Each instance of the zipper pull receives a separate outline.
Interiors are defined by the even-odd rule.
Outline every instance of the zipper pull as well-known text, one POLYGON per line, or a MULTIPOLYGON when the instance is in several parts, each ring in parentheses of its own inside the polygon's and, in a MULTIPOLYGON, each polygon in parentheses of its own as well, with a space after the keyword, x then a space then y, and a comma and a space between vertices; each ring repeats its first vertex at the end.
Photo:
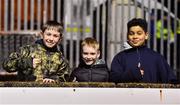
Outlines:
POLYGON ((138 66, 138 67, 140 70, 140 72, 143 79, 144 74, 144 71, 141 67, 141 63, 139 61, 138 66))
POLYGON ((139 69, 141 67, 141 63, 139 61, 138 66, 139 69))

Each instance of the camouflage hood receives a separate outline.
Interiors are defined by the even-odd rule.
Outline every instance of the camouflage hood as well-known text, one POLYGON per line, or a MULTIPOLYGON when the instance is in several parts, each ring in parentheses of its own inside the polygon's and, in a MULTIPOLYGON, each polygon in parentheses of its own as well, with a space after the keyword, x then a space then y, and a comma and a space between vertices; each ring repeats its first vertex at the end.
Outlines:
POLYGON ((42 39, 38 40, 34 43, 36 44, 40 44, 43 48, 46 48, 44 49, 48 52, 59 52, 60 51, 60 47, 58 46, 52 47, 54 48, 49 48, 45 46, 42 39))

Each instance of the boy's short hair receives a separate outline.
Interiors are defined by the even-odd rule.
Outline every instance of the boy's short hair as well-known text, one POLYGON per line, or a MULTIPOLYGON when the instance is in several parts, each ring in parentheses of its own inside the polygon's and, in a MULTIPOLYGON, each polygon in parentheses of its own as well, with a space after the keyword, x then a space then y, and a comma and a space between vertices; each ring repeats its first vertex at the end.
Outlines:
POLYGON ((145 19, 139 18, 134 18, 127 23, 127 29, 129 33, 130 28, 133 26, 140 26, 146 33, 147 31, 147 27, 148 25, 145 19))
POLYGON ((43 33, 46 29, 53 29, 57 30, 62 36, 63 30, 63 24, 53 20, 49 20, 51 21, 48 21, 43 25, 41 30, 42 30, 43 33))
POLYGON ((99 44, 97 40, 91 37, 88 37, 86 38, 82 41, 81 46, 82 47, 86 45, 91 46, 96 49, 99 50, 100 45, 99 44))

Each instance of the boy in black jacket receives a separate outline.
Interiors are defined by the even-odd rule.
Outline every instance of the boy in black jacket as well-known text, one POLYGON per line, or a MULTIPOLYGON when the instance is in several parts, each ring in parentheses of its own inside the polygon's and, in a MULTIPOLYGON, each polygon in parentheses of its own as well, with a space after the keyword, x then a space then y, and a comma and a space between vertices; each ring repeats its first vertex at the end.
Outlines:
POLYGON ((74 69, 70 77, 70 80, 74 82, 108 82, 109 78, 109 71, 107 66, 103 60, 98 58, 100 57, 99 43, 95 40, 95 39, 89 37, 85 39, 84 39, 81 44, 82 49, 81 54, 82 58, 80 63, 78 67, 74 69))

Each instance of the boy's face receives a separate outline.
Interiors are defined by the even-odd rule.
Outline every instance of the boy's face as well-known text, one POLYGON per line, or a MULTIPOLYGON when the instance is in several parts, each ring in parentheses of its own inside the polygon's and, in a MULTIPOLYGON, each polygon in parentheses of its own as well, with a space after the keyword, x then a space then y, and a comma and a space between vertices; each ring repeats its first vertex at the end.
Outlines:
POLYGON ((42 37, 43 35, 43 41, 45 45, 49 48, 51 48, 57 45, 60 40, 61 40, 61 36, 59 32, 55 30, 51 29, 46 29, 43 34, 42 37))
POLYGON ((128 36, 128 40, 129 44, 133 47, 136 47, 144 45, 146 40, 148 39, 148 33, 143 30, 140 26, 133 26, 129 29, 128 36))
POLYGON ((87 64, 85 65, 90 65, 94 64, 99 57, 100 55, 100 51, 97 49, 96 49, 91 46, 85 45, 84 47, 83 45, 82 51, 82 55, 83 61, 87 64))

